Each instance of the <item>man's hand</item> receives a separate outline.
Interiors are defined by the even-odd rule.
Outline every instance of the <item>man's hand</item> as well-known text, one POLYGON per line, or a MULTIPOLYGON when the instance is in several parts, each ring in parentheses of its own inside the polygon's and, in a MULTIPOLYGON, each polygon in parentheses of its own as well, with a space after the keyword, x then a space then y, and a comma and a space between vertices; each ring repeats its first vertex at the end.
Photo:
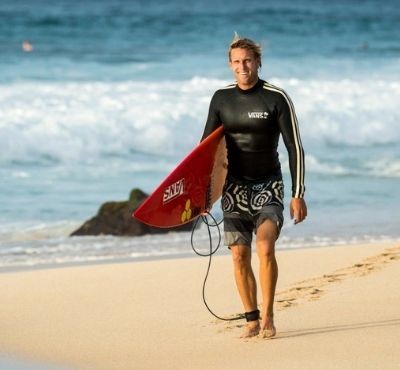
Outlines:
POLYGON ((290 214, 292 219, 294 219, 294 223, 296 224, 302 222, 307 216, 307 207, 304 199, 302 198, 292 198, 290 205, 290 214))

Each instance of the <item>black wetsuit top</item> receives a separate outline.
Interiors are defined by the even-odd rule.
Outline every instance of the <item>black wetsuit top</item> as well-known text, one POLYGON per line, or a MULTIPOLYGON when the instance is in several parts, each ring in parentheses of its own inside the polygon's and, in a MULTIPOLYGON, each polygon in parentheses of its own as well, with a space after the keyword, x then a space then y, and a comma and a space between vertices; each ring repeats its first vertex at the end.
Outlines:
POLYGON ((209 113, 202 140, 222 124, 224 128, 228 154, 228 173, 237 179, 248 180, 258 180, 281 174, 281 168, 277 149, 280 135, 281 133, 289 156, 289 163, 292 181, 292 196, 299 198, 304 197, 304 153, 301 141, 296 117, 293 105, 289 97, 283 90, 260 79, 254 87, 248 90, 242 90, 235 83, 215 92, 210 104, 209 113))

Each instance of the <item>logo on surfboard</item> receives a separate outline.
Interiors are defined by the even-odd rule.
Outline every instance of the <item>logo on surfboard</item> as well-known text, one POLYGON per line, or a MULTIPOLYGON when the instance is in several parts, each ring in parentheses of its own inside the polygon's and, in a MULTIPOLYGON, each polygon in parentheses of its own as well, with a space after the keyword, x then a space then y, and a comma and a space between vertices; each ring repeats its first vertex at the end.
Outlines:
POLYGON ((181 218, 182 223, 183 223, 190 220, 192 216, 191 203, 190 199, 188 199, 185 204, 185 209, 182 213, 181 218))
POLYGON ((181 179, 165 188, 163 195, 163 202, 164 204, 178 197, 184 193, 185 183, 184 178, 181 179))

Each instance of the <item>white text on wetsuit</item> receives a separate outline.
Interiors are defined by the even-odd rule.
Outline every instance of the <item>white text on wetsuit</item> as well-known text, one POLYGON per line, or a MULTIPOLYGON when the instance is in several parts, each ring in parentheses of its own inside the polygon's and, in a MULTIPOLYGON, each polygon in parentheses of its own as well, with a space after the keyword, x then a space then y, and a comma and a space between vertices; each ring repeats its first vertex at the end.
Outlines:
POLYGON ((269 114, 268 112, 248 112, 248 117, 250 118, 263 119, 267 119, 269 114))

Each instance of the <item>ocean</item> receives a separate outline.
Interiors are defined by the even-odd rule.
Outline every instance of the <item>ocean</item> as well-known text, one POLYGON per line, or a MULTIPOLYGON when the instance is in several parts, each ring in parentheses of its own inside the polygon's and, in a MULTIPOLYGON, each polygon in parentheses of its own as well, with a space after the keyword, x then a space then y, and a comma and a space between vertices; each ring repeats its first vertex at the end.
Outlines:
MULTIPOLYGON (((235 32, 260 42, 263 47, 262 78, 285 89, 294 102, 306 155, 306 196, 309 212, 308 220, 297 226, 291 225, 288 209, 290 182, 286 149, 280 143, 280 155, 286 183, 286 222, 276 248, 301 248, 376 241, 400 241, 400 112, 400 9, 397 1, 360 0, 327 2, 322 0, 280 1, 259 0, 203 1, 177 0, 136 1, 120 0, 34 0, 2 0, 0 7, 0 270, 87 263, 191 256, 190 233, 171 233, 165 236, 123 237, 68 237, 69 233, 93 216, 104 201, 126 200, 132 187, 150 192, 200 139, 207 115, 209 102, 214 91, 232 82, 232 76, 227 64, 227 48, 235 32)), ((199 248, 208 247, 207 233, 202 227, 194 236, 199 248)), ((222 215, 217 205, 213 211, 217 218, 222 215)))

